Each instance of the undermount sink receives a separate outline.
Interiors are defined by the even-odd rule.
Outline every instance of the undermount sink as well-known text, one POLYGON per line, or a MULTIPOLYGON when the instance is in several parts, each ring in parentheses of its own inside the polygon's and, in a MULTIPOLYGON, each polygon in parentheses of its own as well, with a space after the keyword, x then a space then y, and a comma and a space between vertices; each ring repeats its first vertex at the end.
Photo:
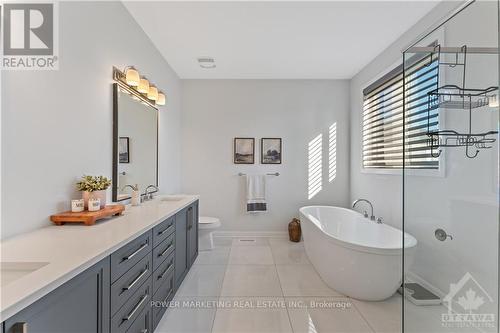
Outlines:
POLYGON ((43 267, 49 264, 48 262, 0 262, 0 266, 1 284, 2 287, 7 285, 29 274, 34 272, 43 267))
POLYGON ((166 196, 163 196, 159 198, 160 201, 165 202, 175 202, 183 200, 185 198, 184 196, 174 195, 170 195, 166 196))

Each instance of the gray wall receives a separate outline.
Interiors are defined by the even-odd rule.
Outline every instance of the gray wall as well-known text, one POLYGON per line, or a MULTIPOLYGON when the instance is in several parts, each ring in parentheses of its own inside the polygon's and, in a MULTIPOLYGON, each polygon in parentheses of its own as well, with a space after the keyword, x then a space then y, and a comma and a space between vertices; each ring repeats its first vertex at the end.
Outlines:
POLYGON ((365 173, 362 169, 362 129, 363 89, 375 80, 402 62, 402 51, 418 38, 423 32, 455 8, 459 6, 460 2, 449 1, 438 5, 431 12, 405 33, 382 53, 374 59, 350 80, 350 154, 351 168, 350 183, 351 199, 366 197, 374 202, 377 214, 383 216, 387 222, 398 227, 402 227, 401 215, 402 217, 402 180, 401 175, 389 175, 365 173))
POLYGON ((182 175, 184 192, 201 194, 201 215, 221 217, 223 231, 240 231, 286 232, 288 222, 297 215, 299 207, 306 205, 323 204, 346 206, 349 196, 349 146, 348 141, 349 81, 343 80, 183 80, 182 97, 183 112, 182 125, 182 175), (249 215, 245 213, 245 178, 237 176, 238 172, 255 173, 280 172, 280 177, 268 177, 267 195, 269 212, 261 215, 249 215), (308 190, 308 144, 319 134, 323 134, 322 165, 322 190, 309 201, 308 190), (260 141, 261 137, 281 137, 283 141, 283 165, 260 165, 260 141), (234 137, 256 137, 256 156, 254 165, 234 165, 232 159, 234 137), (336 178, 329 182, 329 127, 336 123, 336 178))
MULTIPOLYGON (((441 176, 407 176, 405 186, 406 203, 405 210, 405 230, 417 238, 419 243, 414 263, 410 270, 413 278, 420 280, 439 293, 447 294, 451 283, 455 283, 469 271, 492 296, 496 296, 497 283, 498 211, 497 187, 498 143, 490 150, 482 151, 476 159, 467 159, 464 148, 445 148, 441 161, 445 171, 441 176), (434 238, 434 230, 441 227, 454 236, 454 240, 441 243, 434 238)), ((444 2, 367 66, 351 80, 351 199, 365 197, 373 201, 376 215, 384 217, 387 223, 402 229, 402 174, 389 175, 362 172, 361 152, 362 146, 362 89, 383 72, 402 60, 402 50, 428 27, 460 3, 444 2)), ((433 35, 431 39, 439 39, 444 46, 460 46, 465 44, 473 46, 498 47, 497 3, 492 1, 481 1, 471 6, 433 35), (471 26, 470 22, 482 22, 471 26)), ((468 88, 498 85, 498 64, 495 57, 468 55, 468 88)), ((475 113, 474 129, 486 131, 497 128, 499 114, 486 107, 475 113)), ((442 111, 441 129, 455 129, 465 131, 466 115, 455 110, 442 111)), ((441 67, 445 84, 456 84, 456 69, 441 67)))
POLYGON ((112 176, 112 66, 123 68, 127 65, 134 65, 167 93, 167 104, 160 112, 159 152, 160 185, 162 192, 178 192, 180 187, 179 175, 180 131, 180 80, 120 2, 61 2, 60 6, 59 37, 59 71, 3 71, 2 76, 2 219, 1 226, 2 238, 48 225, 48 215, 70 208, 69 200, 81 196, 75 190, 74 183, 83 173, 112 176))

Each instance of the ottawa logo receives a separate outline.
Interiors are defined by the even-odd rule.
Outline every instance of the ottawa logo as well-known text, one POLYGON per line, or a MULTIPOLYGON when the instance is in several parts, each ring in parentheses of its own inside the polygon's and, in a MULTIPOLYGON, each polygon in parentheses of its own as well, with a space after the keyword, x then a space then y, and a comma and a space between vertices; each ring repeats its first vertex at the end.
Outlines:
POLYGON ((482 328, 495 328, 495 314, 483 310, 488 309, 488 305, 494 307, 495 303, 493 299, 489 294, 477 281, 470 273, 466 273, 458 283, 450 285, 450 290, 443 300, 449 311, 442 314, 442 325, 446 327, 465 328, 469 327, 482 328))

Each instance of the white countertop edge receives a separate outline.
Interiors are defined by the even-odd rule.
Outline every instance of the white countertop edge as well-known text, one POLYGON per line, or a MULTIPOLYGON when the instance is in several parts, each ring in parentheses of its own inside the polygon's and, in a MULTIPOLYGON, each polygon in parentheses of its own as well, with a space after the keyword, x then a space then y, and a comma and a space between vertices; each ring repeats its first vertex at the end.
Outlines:
POLYGON ((39 300, 81 273, 108 256, 110 254, 103 254, 91 260, 86 262, 58 278, 50 282, 46 285, 44 287, 40 288, 21 299, 10 306, 3 308, 2 304, 2 310, 0 313, 0 323, 5 321, 25 308, 39 300))
MULTIPOLYGON (((5 321, 22 310, 40 299, 70 280, 99 262, 123 246, 167 219, 168 218, 176 214, 191 204, 199 200, 199 195, 186 195, 186 201, 183 200, 183 204, 175 209, 169 212, 160 218, 151 223, 146 227, 139 230, 132 235, 118 242, 113 246, 89 260, 74 266, 74 268, 50 281, 43 286, 14 302, 13 302, 5 307, 2 303, 0 295, 0 323, 5 321)), ((117 221, 108 221, 104 223, 112 223, 117 221)))

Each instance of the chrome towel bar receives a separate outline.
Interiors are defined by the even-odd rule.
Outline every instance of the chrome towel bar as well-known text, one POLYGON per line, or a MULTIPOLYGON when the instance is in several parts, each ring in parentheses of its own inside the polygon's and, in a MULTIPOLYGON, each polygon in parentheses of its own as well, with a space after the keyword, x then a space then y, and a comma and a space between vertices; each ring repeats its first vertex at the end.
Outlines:
MULTIPOLYGON (((276 172, 277 173, 268 173, 265 175, 270 176, 280 176, 280 173, 276 172)), ((244 173, 240 173, 242 172, 238 173, 238 176, 246 176, 246 174, 244 173)))

